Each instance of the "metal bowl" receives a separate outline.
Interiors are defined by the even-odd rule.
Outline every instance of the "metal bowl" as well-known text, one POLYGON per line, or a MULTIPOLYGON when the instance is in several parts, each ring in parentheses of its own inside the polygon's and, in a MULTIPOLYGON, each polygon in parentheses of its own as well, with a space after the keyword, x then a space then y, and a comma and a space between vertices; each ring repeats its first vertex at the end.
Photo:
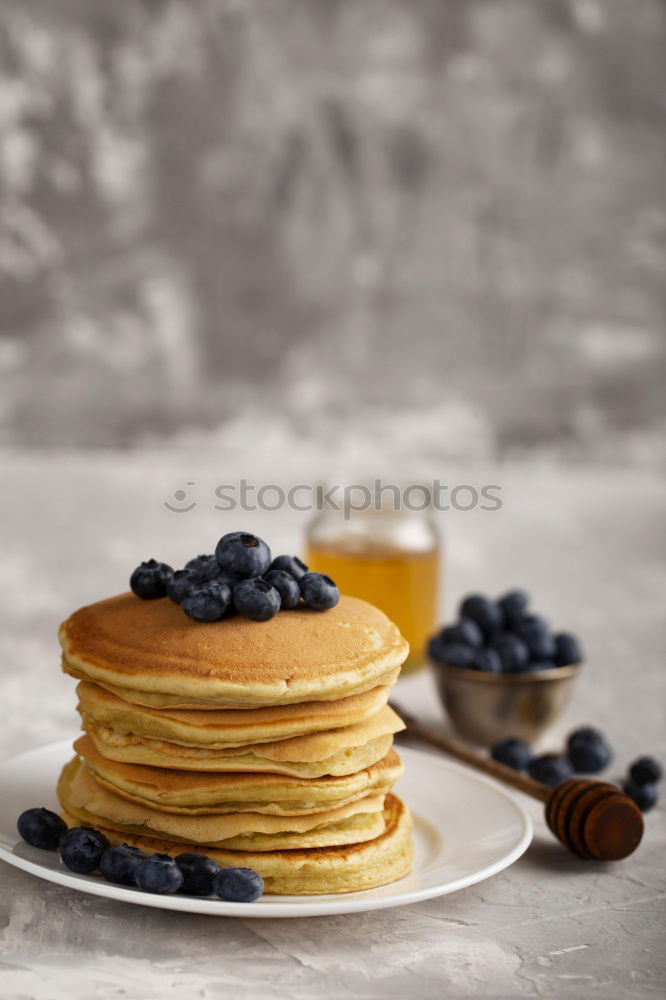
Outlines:
POLYGON ((583 664, 545 670, 527 674, 496 674, 444 665, 431 660, 441 701, 458 735, 462 738, 477 745, 490 746, 501 740, 514 737, 533 743, 555 722, 569 704, 574 685, 583 664))

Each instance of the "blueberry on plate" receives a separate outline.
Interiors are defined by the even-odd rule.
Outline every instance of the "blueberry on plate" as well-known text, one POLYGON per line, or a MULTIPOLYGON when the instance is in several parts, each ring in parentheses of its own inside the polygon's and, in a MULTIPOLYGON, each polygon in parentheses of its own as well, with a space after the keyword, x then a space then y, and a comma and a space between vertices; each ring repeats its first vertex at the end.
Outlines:
POLYGON ((59 851, 62 862, 71 870, 80 874, 87 874, 97 869, 103 853, 110 847, 106 837, 92 828, 76 827, 67 830, 62 835, 59 841, 59 851))
POLYGON ((526 616, 529 603, 529 599, 526 593, 520 590, 513 590, 502 596, 497 602, 504 619, 504 625, 508 630, 526 616))
POLYGON ((632 782, 639 786, 647 784, 654 784, 661 780, 663 773, 660 763, 650 756, 644 756, 633 762, 629 769, 629 774, 632 782))
POLYGON ((579 773, 598 773, 609 765, 613 756, 611 748, 601 733, 592 729, 586 728, 572 733, 567 742, 567 754, 574 770, 579 773))
POLYGON ((162 853, 157 853, 140 861, 135 870, 135 881, 138 888, 145 892, 160 894, 174 893, 180 889, 183 883, 183 874, 172 857, 162 853))
POLYGON ((181 602, 181 607, 187 616, 199 622, 213 622, 218 621, 225 617, 232 603, 232 594, 228 585, 217 580, 204 583, 198 583, 192 586, 181 602))
POLYGON ((55 813, 45 808, 36 807, 26 810, 20 814, 17 823, 18 832, 24 841, 33 846, 43 849, 52 850, 57 847, 61 836, 67 829, 65 822, 55 813))
POLYGON ((181 604, 183 600, 188 594, 193 587, 201 582, 200 578, 194 570, 185 568, 185 569, 175 571, 172 577, 167 584, 166 593, 170 600, 177 604, 181 604))
POLYGON ((268 545, 261 539, 251 533, 243 532, 233 532, 225 535, 218 542, 215 553, 215 557, 220 568, 226 572, 238 575, 243 578, 251 578, 261 576, 269 569, 271 562, 271 554, 268 545))
POLYGON ((500 631, 503 625, 503 615, 496 603, 481 595, 470 595, 462 601, 460 608, 460 618, 467 618, 476 623, 487 639, 500 631))
POLYGON ((276 569, 267 571, 263 578, 267 583, 278 591, 280 597, 281 609, 292 609, 297 606, 300 600, 300 586, 296 579, 289 573, 283 570, 276 569))
POLYGON ((196 852, 189 852, 178 855, 175 859, 176 863, 182 874, 183 880, 180 891, 186 895, 210 896, 213 891, 212 884, 214 876, 221 870, 221 866, 210 857, 196 852))
POLYGON ((647 783, 640 785, 631 780, 627 780, 623 786, 625 793, 632 799, 642 812, 647 812, 656 805, 658 797, 657 785, 653 783, 647 783))
POLYGON ((205 554, 201 554, 188 561, 185 565, 185 569, 191 571, 202 581, 209 581, 217 578, 220 570, 220 568, 214 555, 205 554))
POLYGON ((493 759, 517 771, 522 771, 526 769, 532 757, 532 753, 528 744, 523 740, 516 738, 508 738, 493 745, 491 749, 491 755, 493 759))
POLYGON ((443 643, 440 636, 435 636, 429 643, 428 648, 429 654, 432 659, 439 663, 460 668, 471 668, 474 657, 475 650, 468 646, 460 643, 443 643))
POLYGON ((483 646, 484 641, 484 637, 478 625, 470 619, 463 618, 459 623, 447 627, 441 630, 439 638, 443 644, 456 643, 461 643, 469 646, 473 648, 479 648, 483 646))
POLYGON ((108 848, 102 855, 99 864, 101 873, 110 883, 135 886, 135 875, 138 864, 148 856, 139 848, 125 844, 108 848))
POLYGON ((502 673, 502 662, 497 651, 491 648, 484 648, 473 651, 473 656, 471 664, 471 669, 492 673, 502 673))
POLYGON ((577 639, 572 635, 568 633, 559 633, 554 636, 555 648, 553 659, 556 666, 560 667, 577 664, 581 662, 583 658, 583 651, 577 639))
POLYGON ((167 585, 173 574, 173 568, 166 563, 157 562, 154 558, 141 563, 133 572, 130 578, 130 587, 133 593, 138 597, 145 600, 162 598, 166 596, 167 585))
POLYGON ((329 576, 320 573, 308 572, 301 577, 299 581, 301 595, 308 606, 319 611, 325 611, 335 606, 339 600, 339 589, 329 576))
POLYGON ((253 902, 263 894, 264 888, 264 881, 258 873, 250 869, 242 868, 224 868, 213 877, 213 893, 223 900, 238 902, 253 902))
POLYGON ((529 776, 552 788, 563 780, 570 778, 573 774, 573 769, 567 757, 556 754, 545 754, 532 759, 527 766, 529 776))
POLYGON ((527 669, 530 658, 530 653, 525 643, 517 636, 511 633, 500 633, 491 640, 491 648, 495 650, 499 656, 504 672, 513 673, 523 672, 527 669))
POLYGON ((308 572, 308 567, 298 557, 289 555, 279 555, 270 563, 270 571, 279 570, 287 572, 295 579, 299 580, 304 574, 308 572))
POLYGON ((277 590, 273 587, 262 577, 256 577, 241 581, 233 590, 233 603, 236 611, 242 616, 255 621, 265 621, 271 619, 280 609, 280 596, 277 590))

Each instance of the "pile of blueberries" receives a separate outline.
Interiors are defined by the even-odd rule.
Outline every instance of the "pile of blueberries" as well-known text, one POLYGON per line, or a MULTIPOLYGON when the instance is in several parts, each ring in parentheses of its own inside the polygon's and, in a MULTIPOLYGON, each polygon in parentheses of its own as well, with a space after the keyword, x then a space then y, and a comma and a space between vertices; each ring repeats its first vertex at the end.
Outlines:
MULTIPOLYGON (((534 779, 552 787, 575 774, 596 774, 608 767, 613 758, 613 752, 602 733, 591 727, 581 727, 569 735, 564 753, 551 753, 533 757, 530 746, 520 739, 512 738, 497 743, 490 749, 493 759, 515 770, 525 771, 534 779)), ((663 775, 661 765, 653 757, 643 756, 632 763, 622 784, 623 789, 642 811, 646 812, 656 804, 658 796, 657 785, 663 775)))
POLYGON ((174 571, 168 564, 151 559, 136 568, 130 577, 130 587, 135 595, 145 600, 167 597, 181 606, 186 615, 199 622, 219 621, 236 613, 254 621, 268 621, 281 609, 293 609, 301 602, 318 611, 330 609, 338 603, 339 591, 334 581, 324 574, 308 572, 308 567, 296 556, 280 555, 272 559, 270 549, 264 540, 248 532, 233 532, 225 535, 218 542, 214 555, 200 555, 190 560, 183 569, 174 571))
POLYGON ((264 886, 261 876, 249 868, 224 868, 211 858, 198 853, 183 853, 174 858, 164 853, 149 855, 137 848, 126 844, 110 846, 105 836, 94 829, 81 827, 69 828, 57 814, 45 808, 31 808, 20 814, 17 824, 19 834, 29 845, 48 850, 58 849, 62 861, 70 870, 79 874, 89 874, 98 870, 110 883, 135 887, 145 892, 160 894, 180 893, 199 896, 215 896, 223 900, 238 902, 253 902, 263 894, 264 886))
POLYGON ((461 602, 458 623, 446 627, 429 641, 428 650, 431 660, 441 664, 493 673, 530 673, 580 663, 584 656, 578 639, 567 632, 552 634, 547 620, 540 615, 528 613, 529 601, 527 594, 520 590, 512 590, 496 601, 481 595, 470 595, 461 602))

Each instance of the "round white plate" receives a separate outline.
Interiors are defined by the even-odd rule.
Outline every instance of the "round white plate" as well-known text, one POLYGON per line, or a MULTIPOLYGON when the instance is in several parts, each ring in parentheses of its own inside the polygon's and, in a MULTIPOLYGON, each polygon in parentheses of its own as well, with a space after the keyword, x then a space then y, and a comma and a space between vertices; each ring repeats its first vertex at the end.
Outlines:
POLYGON ((71 872, 59 861, 57 853, 36 849, 17 839, 16 818, 26 807, 43 806, 57 810, 54 788, 61 767, 72 755, 71 741, 62 741, 16 756, 0 766, 0 859, 44 879, 88 893, 141 905, 204 914, 262 918, 312 916, 366 911, 407 904, 457 891, 491 876, 506 868, 523 854, 532 839, 532 823, 523 809, 500 785, 464 767, 434 755, 405 747, 399 747, 407 772, 395 787, 413 813, 416 856, 411 874, 385 887, 347 894, 311 896, 265 896, 255 903, 231 903, 213 899, 177 895, 159 896, 108 883, 99 875, 82 876, 71 872))

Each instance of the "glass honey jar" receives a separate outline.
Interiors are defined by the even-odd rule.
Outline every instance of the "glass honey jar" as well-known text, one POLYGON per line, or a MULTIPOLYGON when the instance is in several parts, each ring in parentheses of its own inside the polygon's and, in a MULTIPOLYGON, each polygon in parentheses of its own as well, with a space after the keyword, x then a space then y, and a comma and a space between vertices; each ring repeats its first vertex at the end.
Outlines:
POLYGON ((410 654, 402 673, 412 672, 424 664, 426 643, 436 628, 438 617, 438 593, 440 577, 441 547, 437 530, 432 519, 429 492, 419 486, 420 495, 426 499, 426 509, 413 510, 395 504, 395 498, 362 510, 352 508, 341 499, 339 509, 327 507, 319 511, 308 527, 306 541, 306 561, 311 571, 326 573, 336 582, 341 593, 362 598, 382 609, 397 626, 410 645, 410 654))

